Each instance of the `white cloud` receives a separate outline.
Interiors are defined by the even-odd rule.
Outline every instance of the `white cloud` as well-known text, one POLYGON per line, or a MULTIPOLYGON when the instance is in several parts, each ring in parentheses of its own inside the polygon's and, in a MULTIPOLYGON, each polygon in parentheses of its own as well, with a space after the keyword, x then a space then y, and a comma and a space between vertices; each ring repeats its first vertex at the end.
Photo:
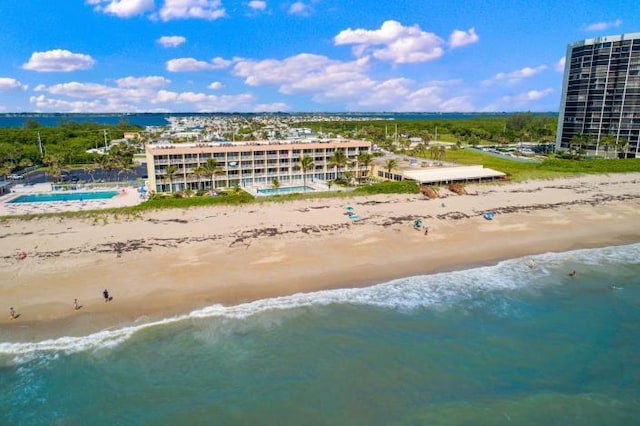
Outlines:
POLYGON ((399 112, 426 111, 451 112, 462 112, 473 111, 474 107, 467 95, 459 93, 458 84, 434 81, 419 86, 413 81, 405 79, 394 79, 380 83, 370 90, 367 96, 360 98, 354 110, 369 111, 372 106, 378 109, 399 112))
POLYGON ((152 88, 165 87, 171 83, 171 80, 161 76, 154 76, 138 77, 128 76, 130 77, 121 78, 116 81, 118 87, 125 88, 152 88))
POLYGON ((54 98, 43 95, 29 97, 29 101, 34 107, 36 111, 74 112, 135 112, 141 109, 134 103, 130 103, 131 99, 116 95, 105 97, 101 96, 94 98, 84 98, 85 100, 73 100, 54 98))
POLYGON ((391 100, 392 102, 393 110, 400 112, 417 111, 460 112, 474 111, 474 107, 471 103, 469 97, 464 94, 458 93, 461 81, 455 80, 451 81, 434 81, 428 82, 419 87, 410 87, 410 93, 391 100))
POLYGON ((467 97, 460 93, 463 83, 459 80, 433 81, 420 86, 408 78, 395 78, 382 81, 377 81, 369 77, 369 61, 367 56, 350 62, 336 61, 321 55, 301 54, 281 60, 272 59, 260 61, 237 59, 233 71, 234 75, 245 78, 244 83, 251 86, 276 86, 280 93, 288 95, 308 94, 316 103, 342 102, 347 110, 358 111, 384 110, 391 111, 472 111, 473 107, 467 97))
POLYGON ((6 77, 0 77, 0 91, 21 90, 28 90, 28 85, 23 84, 19 81, 15 79, 6 77))
POLYGON ((330 59, 324 56, 311 54, 301 54, 282 60, 271 59, 260 61, 237 59, 233 71, 235 75, 245 78, 245 84, 252 86, 272 85, 277 86, 280 93, 287 94, 310 93, 314 101, 323 102, 331 98, 337 99, 357 96, 376 84, 366 74, 368 67, 368 58, 363 58, 350 62, 343 62, 330 59))
POLYGON ((508 104, 514 104, 519 105, 528 103, 534 101, 538 100, 552 93, 554 89, 550 88, 547 88, 542 90, 532 90, 513 96, 505 96, 501 98, 501 102, 508 104))
POLYGON ((226 16, 226 12, 222 4, 221 0, 165 0, 164 4, 159 13, 160 19, 164 21, 169 21, 175 19, 187 19, 192 18, 210 20, 215 20, 226 16))
POLYGON ((470 99, 466 96, 457 96, 442 102, 438 111, 441 112, 471 112, 476 110, 475 106, 471 103, 470 99))
POLYGON ((500 72, 490 79, 483 81, 483 85, 487 85, 500 82, 504 82, 508 84, 513 84, 518 82, 523 79, 532 77, 547 69, 547 66, 544 64, 534 68, 530 67, 525 67, 521 69, 506 73, 500 72))
POLYGON ((566 57, 564 56, 558 60, 554 67, 556 71, 560 72, 564 72, 566 61, 566 57))
POLYGON ((224 86, 221 82, 217 81, 215 81, 213 82, 207 86, 209 89, 214 90, 219 90, 223 88, 224 88, 224 86))
POLYGON ((585 29, 587 30, 585 31, 602 31, 611 28, 615 28, 619 27, 622 23, 623 21, 620 19, 616 19, 615 21, 607 22, 599 22, 587 25, 585 29))
POLYGON ((59 49, 55 49, 44 52, 34 52, 28 62, 22 65, 22 69, 31 70, 39 72, 68 72, 92 68, 96 61, 91 56, 84 54, 73 53, 67 50, 59 49))
POLYGON ((123 18, 127 18, 138 15, 154 10, 155 6, 154 0, 86 0, 87 4, 95 5, 95 9, 96 11, 114 15, 123 18))
POLYGON ((294 3, 289 7, 288 13, 292 15, 305 16, 309 16, 311 13, 311 6, 300 1, 298 1, 294 3))
POLYGON ((164 47, 176 47, 186 42, 186 38, 182 36, 162 36, 156 41, 164 47))
POLYGON ((43 91, 51 94, 60 95, 82 99, 101 98, 114 96, 121 92, 119 89, 96 83, 68 82, 70 83, 62 83, 49 86, 40 85, 37 87, 37 91, 43 91))
POLYGON ((248 3, 248 7, 255 11, 262 11, 266 10, 267 6, 267 5, 266 1, 258 0, 253 0, 248 3))
POLYGON ((252 110, 251 104, 255 101, 254 95, 248 94, 230 95, 218 96, 192 92, 175 92, 160 90, 155 97, 150 102, 155 103, 187 104, 189 107, 199 111, 215 111, 226 112, 247 111, 252 110))
POLYGON ((475 28, 471 28, 467 31, 459 30, 454 30, 451 34, 449 38, 449 44, 451 48, 456 48, 475 43, 479 41, 479 36, 475 33, 475 28))
POLYGON ((73 82, 57 84, 50 86, 38 85, 35 91, 47 93, 30 97, 30 102, 39 111, 90 112, 109 112, 164 111, 175 110, 176 105, 182 106, 184 111, 252 111, 255 100, 252 94, 244 94, 217 96, 208 94, 192 92, 176 92, 158 88, 171 82, 163 77, 153 76, 147 77, 126 77, 116 81, 117 86, 110 86, 102 84, 92 83, 73 82))
POLYGON ((253 108, 253 112, 283 112, 289 110, 289 106, 285 103, 279 102, 264 104, 258 104, 253 108))
POLYGON ((217 57, 208 62, 197 60, 193 58, 180 58, 169 60, 166 65, 167 70, 171 72, 198 71, 222 69, 231 65, 233 61, 225 60, 219 57, 217 57))
POLYGON ((444 41, 435 34, 422 31, 419 26, 406 27, 396 21, 390 20, 384 22, 379 30, 354 29, 342 30, 334 39, 334 45, 344 45, 351 44, 355 45, 353 51, 356 56, 360 57, 370 52, 375 58, 397 64, 406 63, 424 62, 436 59, 442 56, 444 52, 442 48, 444 41))
POLYGON ((372 87, 370 91, 358 100, 358 105, 363 106, 386 106, 395 100, 407 96, 410 92, 410 86, 413 82, 411 80, 404 78, 396 78, 381 82, 372 87))

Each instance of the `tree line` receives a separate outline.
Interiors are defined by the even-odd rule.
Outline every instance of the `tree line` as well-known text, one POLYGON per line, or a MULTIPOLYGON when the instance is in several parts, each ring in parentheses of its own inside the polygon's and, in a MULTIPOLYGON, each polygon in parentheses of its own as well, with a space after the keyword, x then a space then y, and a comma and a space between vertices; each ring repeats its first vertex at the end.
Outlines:
POLYGON ((520 141, 546 143, 554 143, 558 119, 556 114, 530 113, 515 113, 500 115, 473 115, 460 118, 450 118, 419 120, 379 120, 312 122, 305 122, 299 124, 322 134, 337 135, 348 137, 367 139, 383 147, 391 147, 396 141, 401 144, 412 138, 420 138, 427 143, 435 140, 449 142, 457 142, 473 145, 483 143, 507 144, 520 141))
POLYGON ((36 165, 43 164, 52 168, 53 174, 70 164, 90 164, 109 163, 108 168, 118 164, 123 164, 123 152, 130 149, 119 148, 114 151, 112 155, 105 156, 100 154, 86 152, 92 148, 105 147, 105 140, 121 139, 126 131, 140 131, 141 127, 130 125, 126 122, 122 122, 117 125, 104 125, 90 122, 82 123, 71 121, 62 121, 55 127, 41 127, 37 121, 30 119, 25 122, 23 128, 0 128, 0 175, 4 175, 36 165))

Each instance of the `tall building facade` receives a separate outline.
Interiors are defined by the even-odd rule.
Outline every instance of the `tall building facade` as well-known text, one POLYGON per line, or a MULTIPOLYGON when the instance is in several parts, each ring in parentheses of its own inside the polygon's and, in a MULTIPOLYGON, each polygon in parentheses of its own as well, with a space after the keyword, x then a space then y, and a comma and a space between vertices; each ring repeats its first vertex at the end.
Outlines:
POLYGON ((640 144, 640 33, 628 33, 619 35, 601 37, 579 41, 569 44, 567 48, 563 87, 556 140, 556 149, 569 150, 577 145, 597 155, 605 155, 614 151, 621 155, 638 157, 640 144))

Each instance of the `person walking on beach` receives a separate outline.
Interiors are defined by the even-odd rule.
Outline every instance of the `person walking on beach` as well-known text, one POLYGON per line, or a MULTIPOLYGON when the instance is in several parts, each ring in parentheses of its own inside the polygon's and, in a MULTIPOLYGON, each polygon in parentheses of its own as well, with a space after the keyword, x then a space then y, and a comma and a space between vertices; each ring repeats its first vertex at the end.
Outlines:
POLYGON ((10 320, 13 320, 17 318, 17 316, 16 312, 13 307, 10 307, 9 312, 9 316, 10 320))
POLYGON ((104 301, 105 303, 110 301, 113 298, 111 298, 107 289, 106 288, 103 292, 104 301))
POLYGON ((74 310, 76 310, 80 309, 79 302, 78 304, 78 300, 76 297, 74 300, 73 306, 74 310))

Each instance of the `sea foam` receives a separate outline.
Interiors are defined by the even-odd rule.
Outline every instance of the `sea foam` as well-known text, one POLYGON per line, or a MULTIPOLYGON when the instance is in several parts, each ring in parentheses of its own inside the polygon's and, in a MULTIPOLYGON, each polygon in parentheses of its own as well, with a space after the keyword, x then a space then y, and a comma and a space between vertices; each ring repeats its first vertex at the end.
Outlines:
POLYGON ((496 291, 507 291, 522 288, 549 285, 548 276, 553 275, 566 276, 563 266, 567 264, 598 265, 637 264, 640 257, 640 244, 622 246, 580 250, 558 253, 548 253, 503 261, 495 265, 429 275, 407 277, 367 287, 329 290, 271 298, 230 306, 217 304, 185 314, 151 322, 97 332, 86 336, 68 336, 36 342, 0 342, 0 365, 6 362, 19 364, 41 356, 50 356, 113 348, 128 340, 139 331, 192 319, 211 318, 242 319, 262 313, 291 310, 300 308, 344 304, 374 306, 387 309, 408 310, 432 306, 446 306, 476 297, 480 294, 496 291), (535 268, 529 268, 531 260, 535 260, 535 268))

